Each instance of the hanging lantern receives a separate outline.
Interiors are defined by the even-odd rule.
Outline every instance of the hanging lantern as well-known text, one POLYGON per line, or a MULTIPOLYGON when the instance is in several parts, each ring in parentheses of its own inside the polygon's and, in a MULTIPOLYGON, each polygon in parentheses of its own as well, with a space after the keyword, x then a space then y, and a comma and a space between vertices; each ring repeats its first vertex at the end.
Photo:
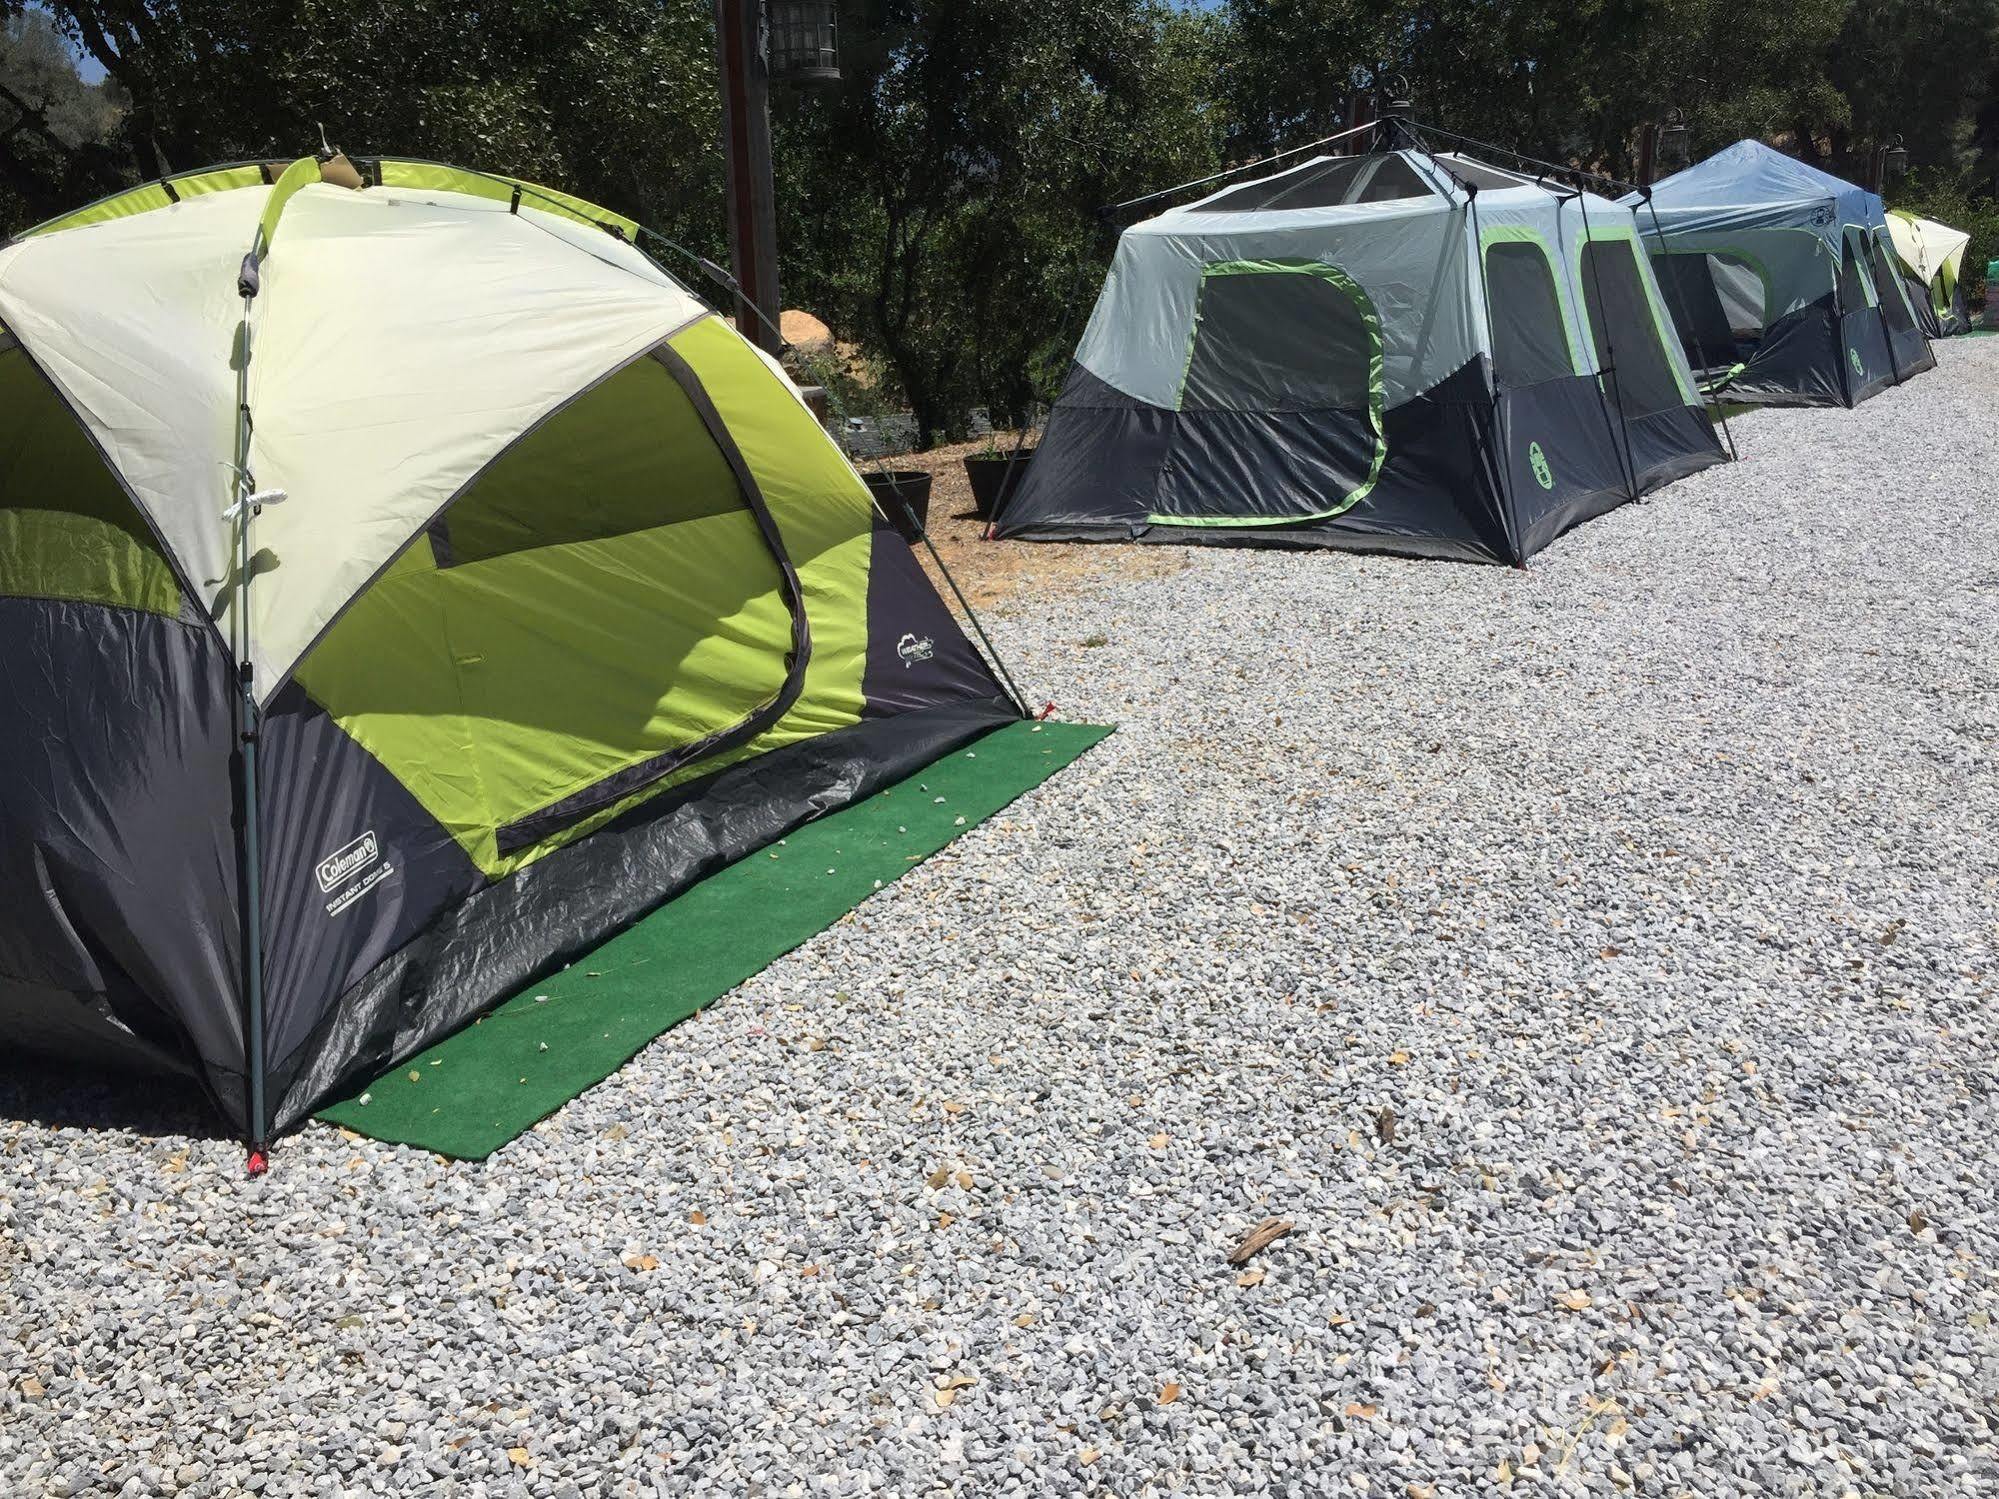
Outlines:
POLYGON ((1884 154, 1885 181, 1892 182, 1899 180, 1906 174, 1908 163, 1908 153, 1901 138, 1898 134, 1892 140, 1884 154))
POLYGON ((772 80, 814 86, 832 85, 840 81, 836 0, 767 0, 768 66, 772 80))
POLYGON ((1689 161, 1689 132, 1680 109, 1669 109, 1658 134, 1658 155, 1657 170, 1663 175, 1671 175, 1686 168, 1689 161))

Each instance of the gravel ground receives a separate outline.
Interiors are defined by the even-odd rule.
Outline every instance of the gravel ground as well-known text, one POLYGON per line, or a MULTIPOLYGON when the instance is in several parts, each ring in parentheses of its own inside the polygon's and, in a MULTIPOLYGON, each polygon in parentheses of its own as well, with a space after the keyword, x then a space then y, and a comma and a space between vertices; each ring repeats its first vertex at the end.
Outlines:
POLYGON ((1198 551, 1178 574, 1119 581, 1120 549, 1074 594, 1006 602, 995 626, 1034 691, 1125 729, 1098 753, 910 876, 485 1165, 457 1165, 314 1127, 284 1142, 266 1181, 243 1181, 238 1148, 143 1093, 10 1075, 0 1089, 0 1480, 5 1493, 846 1494, 1525 1494, 1972 1496, 1999 1494, 1999 1153, 1995 1153, 1995 609, 1999 603, 1999 339, 1940 345, 1942 370, 1855 411, 1758 413, 1735 424, 1749 461, 1699 476, 1562 540, 1527 572, 1322 555, 1198 551), (1239 1268, 1227 1252, 1269 1216, 1296 1226, 1239 1268))

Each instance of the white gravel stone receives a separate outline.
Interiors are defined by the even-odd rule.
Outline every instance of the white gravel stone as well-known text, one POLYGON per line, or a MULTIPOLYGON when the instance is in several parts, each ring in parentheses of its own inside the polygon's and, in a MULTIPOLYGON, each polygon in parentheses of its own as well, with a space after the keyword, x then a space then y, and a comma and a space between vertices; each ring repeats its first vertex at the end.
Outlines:
POLYGON ((903 1495, 1504 1493, 1578 1494, 1979 1496, 1999 1493, 1999 1124, 1994 1016, 1999 606, 1999 339, 1940 344, 1940 370, 1853 411, 1766 411, 1736 421, 1744 458, 1567 536, 1528 570, 1202 548, 1174 575, 1121 582, 1119 548, 1082 593, 1014 602, 990 621, 1028 686, 1074 718, 1120 722, 1110 742, 698 1018, 486 1164, 462 1165, 313 1126, 280 1143, 267 1179, 245 1181, 238 1147, 142 1085, 11 1067, 0 1081, 0 1490, 10 1494, 903 1495), (1242 1267, 1227 1252, 1267 1217, 1296 1225, 1242 1267))

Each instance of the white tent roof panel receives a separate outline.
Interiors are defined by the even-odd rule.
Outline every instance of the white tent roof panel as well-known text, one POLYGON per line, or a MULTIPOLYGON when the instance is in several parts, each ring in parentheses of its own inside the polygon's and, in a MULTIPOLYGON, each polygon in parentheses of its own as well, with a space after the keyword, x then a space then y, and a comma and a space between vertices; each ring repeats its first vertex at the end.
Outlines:
MULTIPOLYGON (((332 619, 508 443, 576 394, 706 311, 694 296, 633 247, 578 221, 452 191, 308 185, 286 204, 265 261, 252 323, 250 467, 260 488, 287 490, 289 503, 267 508, 257 522, 252 647, 260 695, 268 698, 332 619)), ((231 524, 237 433, 238 274, 273 190, 250 186, 20 241, 0 250, 0 318, 53 381, 154 523, 168 551, 225 633, 230 631, 231 524)))

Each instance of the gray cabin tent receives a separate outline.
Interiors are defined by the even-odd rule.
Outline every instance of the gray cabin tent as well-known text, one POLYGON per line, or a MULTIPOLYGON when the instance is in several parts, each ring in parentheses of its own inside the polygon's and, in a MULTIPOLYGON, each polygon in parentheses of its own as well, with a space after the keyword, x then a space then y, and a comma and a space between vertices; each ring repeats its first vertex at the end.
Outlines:
POLYGON ((993 524, 999 538, 1331 547, 1519 565, 1570 527, 1724 458, 1651 273, 1631 211, 1598 196, 1554 186, 1465 157, 1411 149, 1312 159, 1127 228, 1033 465, 993 524))
POLYGON ((1709 388, 1746 403, 1852 406, 1935 365, 1921 323, 1909 301, 1879 196, 1753 140, 1744 140, 1654 185, 1649 197, 1634 193, 1623 200, 1635 213, 1679 329, 1685 354, 1709 388))

